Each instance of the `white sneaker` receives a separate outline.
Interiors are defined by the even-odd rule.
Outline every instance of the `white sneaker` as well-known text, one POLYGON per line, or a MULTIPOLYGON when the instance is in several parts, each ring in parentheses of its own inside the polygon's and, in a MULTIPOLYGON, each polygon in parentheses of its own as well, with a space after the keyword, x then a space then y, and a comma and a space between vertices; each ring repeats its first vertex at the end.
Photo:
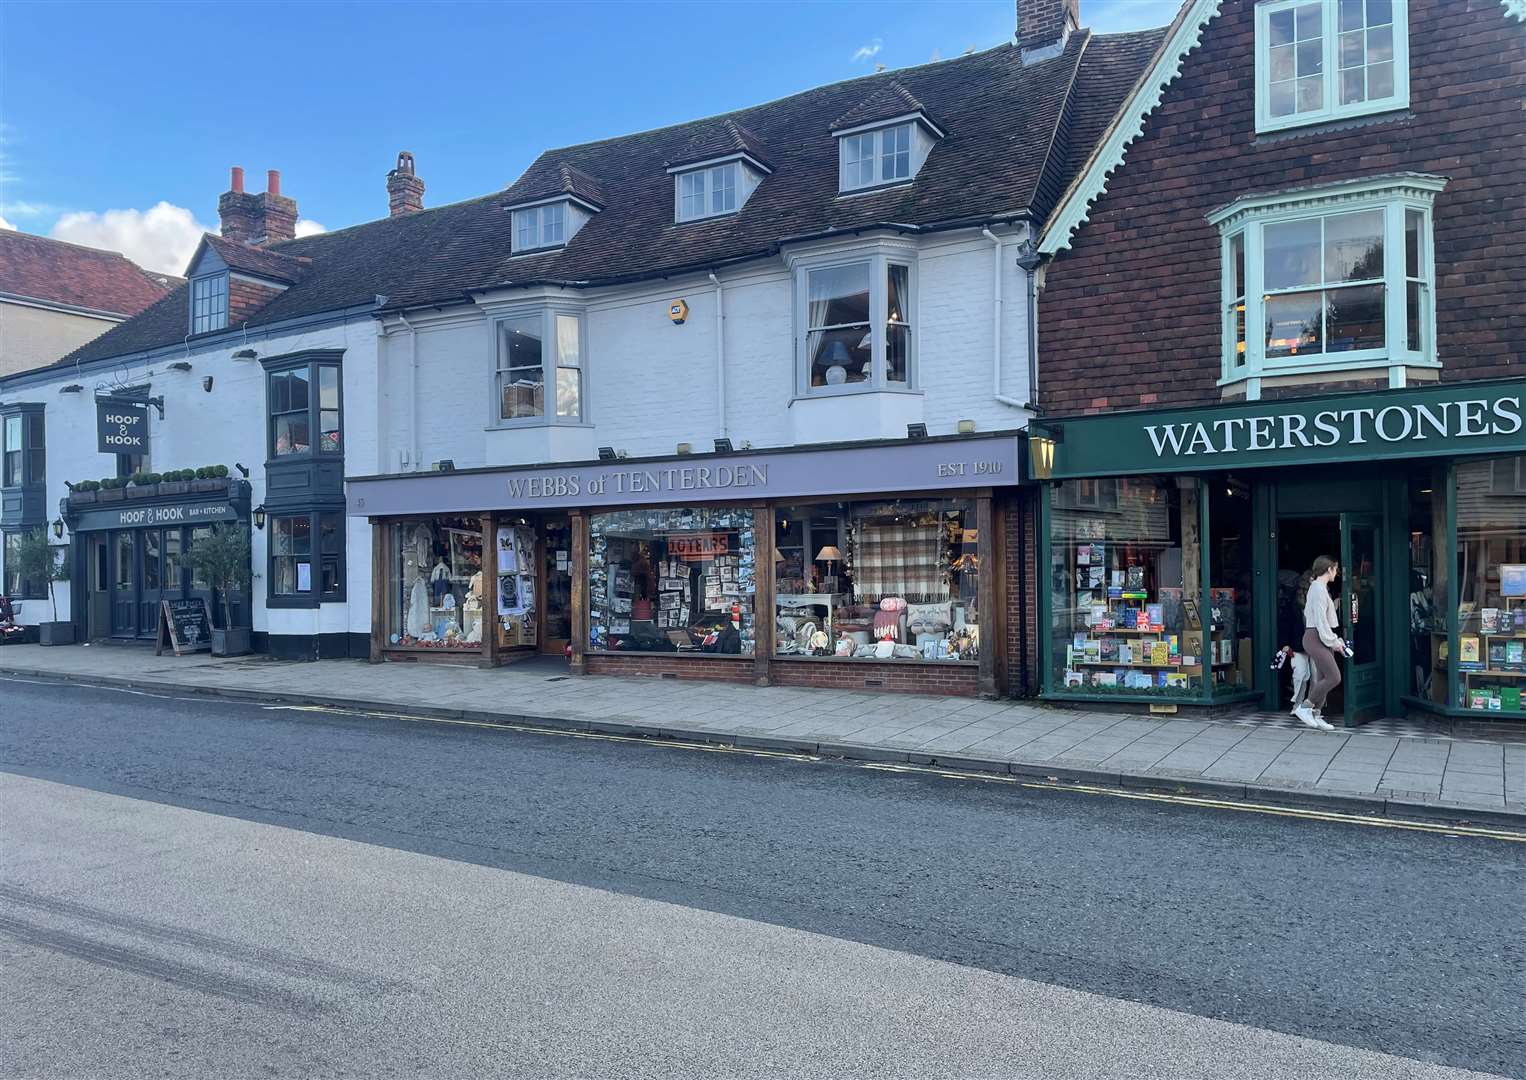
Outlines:
POLYGON ((1322 730, 1329 731, 1335 730, 1334 726, 1324 719, 1321 713, 1316 713, 1314 717, 1315 722, 1315 726, 1322 730))
POLYGON ((1319 725, 1313 710, 1309 705, 1301 703, 1293 711, 1293 715, 1302 723, 1308 727, 1317 729, 1319 725))

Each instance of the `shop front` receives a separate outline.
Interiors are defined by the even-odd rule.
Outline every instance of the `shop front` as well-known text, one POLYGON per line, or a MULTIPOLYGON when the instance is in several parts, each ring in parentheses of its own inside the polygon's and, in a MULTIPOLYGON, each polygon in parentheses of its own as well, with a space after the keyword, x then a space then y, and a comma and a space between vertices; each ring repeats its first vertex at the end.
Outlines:
MULTIPOLYGON (((63 505, 64 520, 73 535, 74 561, 71 568, 73 620, 83 640, 152 641, 156 638, 161 600, 201 598, 212 612, 220 613, 221 598, 210 583, 193 570, 187 556, 197 543, 217 529, 233 528, 248 531, 250 524, 250 486, 245 480, 195 481, 204 490, 129 496, 122 490, 68 498, 63 505)), ((234 625, 250 625, 249 597, 242 590, 228 597, 234 625)), ((189 489, 192 483, 174 485, 189 489)))
POLYGON ((1021 440, 1009 434, 594 462, 563 466, 465 470, 349 479, 349 514, 370 518, 375 532, 372 656, 377 660, 453 659, 494 665, 544 653, 569 654, 573 673, 635 673, 746 682, 995 694, 1003 632, 1000 583, 1002 494, 1021 481, 1021 440))
POLYGON ((1457 718, 1526 721, 1520 692, 1526 683, 1526 445, 1521 418, 1526 381, 1508 380, 1161 411, 1045 419, 1031 429, 1031 474, 1040 481, 1039 598, 1043 696, 1056 701, 1129 702, 1161 711, 1232 706, 1288 709, 1293 666, 1273 667, 1278 652, 1301 638, 1301 578, 1321 554, 1339 561, 1340 573, 1332 587, 1351 652, 1325 714, 1341 714, 1347 726, 1417 710, 1457 718))

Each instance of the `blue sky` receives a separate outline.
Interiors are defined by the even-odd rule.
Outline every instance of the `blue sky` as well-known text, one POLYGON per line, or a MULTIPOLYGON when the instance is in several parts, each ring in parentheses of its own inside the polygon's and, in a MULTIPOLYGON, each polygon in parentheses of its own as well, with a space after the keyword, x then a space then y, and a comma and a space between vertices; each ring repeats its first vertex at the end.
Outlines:
MULTIPOLYGON (((509 184, 540 150, 722 112, 874 70, 909 66, 1010 40, 1014 15, 1012 0, 948 3, 336 3, 9 3, 0 8, 0 219, 17 228, 120 250, 156 269, 179 272, 200 227, 216 227, 216 197, 227 187, 229 165, 243 165, 255 190, 269 168, 278 168, 309 229, 341 227, 385 215, 384 177, 400 148, 414 152, 429 206, 468 198, 509 184)), ((1099 31, 1136 29, 1170 22, 1179 0, 1082 0, 1082 21, 1099 31)))

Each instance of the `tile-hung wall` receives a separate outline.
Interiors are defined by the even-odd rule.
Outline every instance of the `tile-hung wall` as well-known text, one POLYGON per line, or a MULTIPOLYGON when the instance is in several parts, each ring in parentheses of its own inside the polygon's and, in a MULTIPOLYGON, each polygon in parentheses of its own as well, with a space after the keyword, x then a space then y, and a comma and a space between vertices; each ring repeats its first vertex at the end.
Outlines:
MULTIPOLYGON (((379 467, 376 419, 378 408, 375 320, 367 315, 306 330, 197 347, 104 365, 65 368, 9 378, 0 384, 0 400, 45 403, 47 434, 47 519, 55 519, 68 482, 116 476, 115 457, 97 452, 95 390, 112 386, 148 386, 151 396, 164 396, 164 419, 149 408, 149 468, 154 472, 222 464, 237 478, 236 461, 249 468, 253 507, 265 498, 266 398, 263 370, 259 360, 234 360, 232 353, 251 347, 263 358, 308 349, 343 350, 344 438, 347 468, 370 472, 379 467), (190 372, 170 370, 170 363, 190 362, 190 372), (61 394, 62 387, 78 384, 82 391, 61 394), (212 376, 212 391, 203 390, 203 379, 212 376)), ((347 594, 354 602, 325 604, 315 610, 269 610, 265 604, 268 529, 252 531, 252 616, 254 632, 285 636, 370 632, 370 526, 362 519, 347 519, 347 594)), ((45 601, 29 601, 22 605, 21 620, 31 625, 52 616, 45 601)), ((61 618, 69 608, 69 583, 55 586, 61 618)))
MULTIPOLYGON (((684 441, 702 453, 722 431, 717 407, 716 286, 704 274, 661 282, 591 290, 504 291, 479 298, 475 306, 387 319, 382 346, 381 445, 389 448, 382 472, 408 471, 448 459, 458 468, 590 459, 605 445, 635 456, 670 454, 684 441), (541 304, 583 312, 583 425, 491 430, 496 354, 493 320, 541 304), (683 325, 670 321, 669 305, 680 298, 688 305, 683 325)), ((997 400, 994 362, 995 300, 993 243, 973 230, 921 238, 894 238, 916 262, 912 323, 917 347, 912 393, 800 401, 796 385, 795 275, 782 257, 720 271, 724 317, 725 431, 734 443, 763 447, 905 436, 907 422, 925 422, 933 434, 952 433, 961 419, 973 419, 981 432, 1022 428, 1028 413, 997 400)), ((1002 396, 1017 402, 1029 401, 1028 277, 1015 263, 1021 231, 1005 230, 1002 260, 1001 303, 1002 396)), ((806 246, 789 257, 852 258, 868 241, 806 246)))

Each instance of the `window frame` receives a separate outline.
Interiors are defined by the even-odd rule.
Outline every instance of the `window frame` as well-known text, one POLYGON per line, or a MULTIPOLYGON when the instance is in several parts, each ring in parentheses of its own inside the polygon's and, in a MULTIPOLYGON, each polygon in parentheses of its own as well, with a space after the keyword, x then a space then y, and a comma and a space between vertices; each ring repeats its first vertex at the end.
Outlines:
MULTIPOLYGON (((19 571, 13 571, 11 567, 11 545, 27 532, 47 530, 45 524, 19 526, 5 529, 0 535, 0 593, 16 600, 49 600, 48 585, 20 577, 19 571), (13 572, 16 576, 14 591, 9 588, 13 572)), ((68 558, 68 550, 66 546, 62 549, 65 553, 64 558, 68 558)))
POLYGON ((586 426, 589 422, 588 328, 585 313, 581 308, 564 304, 549 303, 508 309, 496 314, 490 322, 493 353, 487 423, 488 430, 498 429, 558 425, 563 426, 586 426), (541 331, 542 412, 535 416, 505 418, 502 414, 502 377, 508 370, 526 370, 525 364, 512 368, 505 367, 504 328, 506 324, 521 321, 528 318, 539 318, 541 331), (558 373, 563 370, 579 371, 579 410, 577 416, 560 416, 557 402, 558 373), (578 329, 578 352, 576 365, 564 364, 557 335, 558 320, 562 318, 575 318, 578 329))
POLYGON ((344 456, 344 382, 342 361, 331 358, 299 357, 271 364, 265 368, 265 426, 267 463, 315 459, 338 459, 344 456), (276 421, 279 416, 297 415, 302 410, 286 409, 278 413, 274 411, 273 380, 298 371, 304 372, 308 387, 307 417, 309 432, 309 444, 307 450, 278 453, 276 449, 276 421), (337 394, 336 408, 328 409, 322 408, 321 371, 326 368, 334 369, 337 394), (323 424, 322 415, 326 412, 337 412, 338 446, 333 449, 322 449, 323 424))
POLYGON ((271 512, 266 525, 266 607, 271 608, 316 608, 322 604, 346 602, 347 592, 347 521, 343 507, 322 507, 292 511, 271 512), (309 551, 283 554, 277 552, 275 541, 281 521, 305 520, 308 524, 309 551), (277 592, 279 578, 277 566, 282 559, 293 563, 293 582, 296 578, 295 564, 305 562, 309 565, 309 591, 277 592), (326 518, 337 524, 337 551, 323 551, 323 528, 326 518), (335 588, 326 590, 322 587, 324 567, 332 564, 335 574, 335 588))
POLYGON ((192 335, 204 334, 226 329, 229 323, 229 275, 227 271, 191 278, 189 296, 189 330, 192 335), (216 286, 215 291, 210 291, 204 296, 197 295, 204 286, 216 286), (198 310, 205 304, 205 311, 198 310))
MULTIPOLYGON (((1246 198, 1208 216, 1219 229, 1221 356, 1220 386, 1265 377, 1375 368, 1440 368, 1436 347, 1436 301, 1433 201, 1446 182, 1440 178, 1410 176, 1401 178, 1339 185, 1325 190, 1246 198), (1381 347, 1340 352, 1323 351, 1292 357, 1266 357, 1265 228, 1270 225, 1320 219, 1375 210, 1383 211, 1384 268, 1381 280, 1385 299, 1384 342, 1381 347), (1237 362, 1233 307, 1239 298, 1234 294, 1233 245, 1236 238, 1243 238, 1245 265, 1244 297, 1246 338, 1242 364, 1237 362), (1424 309, 1420 314, 1420 349, 1408 348, 1407 296, 1411 284, 1419 284, 1424 309), (1420 214, 1420 276, 1407 274, 1407 224, 1410 213, 1420 214)), ((1324 284, 1296 291, 1325 290, 1324 284)))
POLYGON ((512 233, 512 250, 514 254, 548 250, 564 247, 568 241, 571 219, 569 200, 557 199, 512 209, 511 221, 512 233), (556 240, 545 240, 548 227, 547 219, 554 210, 560 217, 560 234, 556 240), (525 224, 533 220, 534 224, 533 243, 522 242, 521 237, 525 224))
POLYGON ((11 490, 29 487, 46 487, 46 418, 44 405, 33 403, 16 403, 0 413, 0 488, 11 490), (11 441, 13 431, 17 437, 13 446, 11 441))
POLYGON ((744 182, 741 158, 728 160, 674 173, 674 219, 677 224, 731 215, 739 212, 744 198, 744 182), (714 194, 728 188, 731 192, 731 205, 720 209, 714 209, 714 194), (685 214, 684 199, 697 194, 703 209, 699 213, 685 214), (699 190, 687 197, 683 189, 686 180, 699 180, 699 190), (714 182, 718 174, 730 174, 731 184, 719 188, 714 182))
POLYGON ((885 125, 862 130, 852 130, 838 134, 839 166, 839 193, 859 192, 876 188, 911 182, 916 176, 914 125, 918 122, 914 119, 902 119, 885 125), (873 162, 873 178, 867 183, 849 182, 849 164, 848 151, 850 146, 861 148, 867 143, 872 143, 872 151, 867 158, 860 156, 852 164, 857 172, 865 160, 873 162), (904 156, 906 173, 886 178, 883 173, 887 156, 892 160, 904 156), (896 146, 888 156, 885 151, 886 136, 895 135, 897 143, 901 132, 905 134, 905 148, 896 146))
POLYGON ((1394 93, 1388 97, 1343 105, 1339 103, 1340 63, 1339 0, 1275 0, 1255 6, 1254 87, 1255 130, 1261 134, 1358 117, 1407 109, 1410 104, 1408 21, 1408 0, 1391 0, 1392 16, 1394 93), (1321 26, 1323 103, 1320 109, 1279 117, 1272 117, 1270 98, 1270 19, 1273 14, 1309 4, 1321 3, 1321 26))
POLYGON ((876 392, 920 392, 918 373, 919 295, 918 262, 915 250, 875 248, 804 260, 794 267, 795 316, 796 396, 813 398, 876 392), (865 264, 869 266, 869 324, 872 350, 871 377, 863 382, 816 386, 811 385, 809 286, 811 273, 865 264), (886 377, 889 316, 889 273, 892 265, 906 268, 909 302, 898 325, 907 326, 906 375, 905 381, 891 382, 886 377))

